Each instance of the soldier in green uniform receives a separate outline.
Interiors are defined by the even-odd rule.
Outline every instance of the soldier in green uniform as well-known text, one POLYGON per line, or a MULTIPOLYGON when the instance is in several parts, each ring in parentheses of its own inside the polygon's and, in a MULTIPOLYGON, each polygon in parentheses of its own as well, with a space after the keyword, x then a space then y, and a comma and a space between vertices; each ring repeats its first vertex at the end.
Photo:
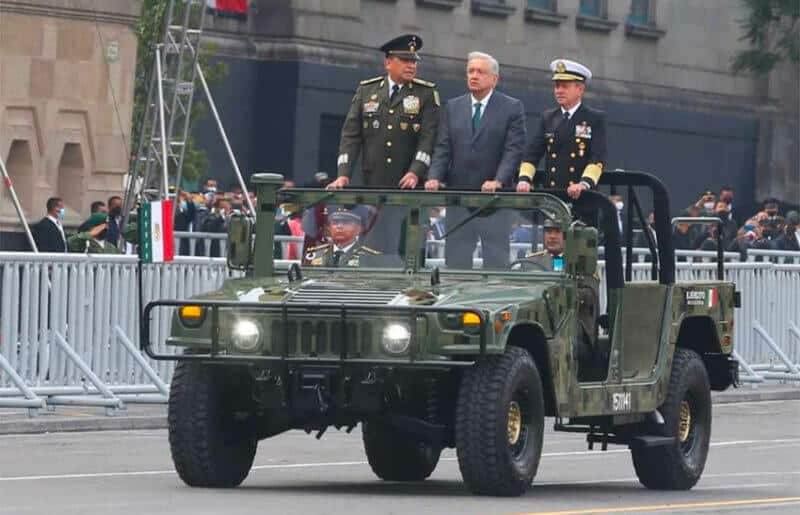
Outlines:
POLYGON ((562 231, 558 225, 550 219, 546 219, 543 224, 544 234, 544 250, 527 254, 525 260, 522 264, 523 270, 564 271, 564 236, 562 231))
POLYGON ((362 256, 376 256, 382 253, 364 245, 359 240, 363 224, 360 216, 352 211, 344 209, 340 209, 327 216, 326 231, 330 242, 307 249, 304 262, 313 266, 336 267, 358 267, 362 256))
POLYGON ((566 189, 570 198, 577 199, 584 190, 596 188, 604 167, 606 156, 605 116, 602 112, 585 105, 582 100, 586 84, 591 78, 591 71, 580 63, 558 58, 549 65, 553 73, 554 93, 558 106, 544 111, 538 129, 523 158, 519 171, 517 191, 526 192, 531 190, 535 182, 546 188, 566 189), (545 173, 536 176, 536 164, 545 156, 545 173))
POLYGON ((70 252, 105 254, 118 254, 121 252, 110 242, 106 241, 108 223, 107 225, 108 213, 97 212, 91 215, 84 225, 87 230, 70 236, 67 240, 67 246, 70 252))
POLYGON ((416 35, 403 35, 388 42, 380 48, 385 53, 384 66, 388 74, 361 81, 354 96, 342 130, 338 160, 338 178, 328 185, 328 189, 341 189, 351 182, 353 163, 361 156, 363 186, 414 188, 425 175, 430 165, 436 134, 440 101, 435 84, 416 78, 417 64, 420 58, 417 52, 422 46, 422 39, 416 35))

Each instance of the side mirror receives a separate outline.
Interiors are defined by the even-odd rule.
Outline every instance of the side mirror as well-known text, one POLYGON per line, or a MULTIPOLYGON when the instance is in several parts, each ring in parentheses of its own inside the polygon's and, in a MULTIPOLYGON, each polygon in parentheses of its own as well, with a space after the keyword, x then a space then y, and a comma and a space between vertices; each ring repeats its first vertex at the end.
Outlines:
POLYGON ((567 233, 566 248, 566 270, 568 274, 575 275, 591 275, 595 273, 597 269, 598 253, 598 232, 596 228, 583 226, 578 223, 573 223, 570 227, 567 233))
POLYGON ((252 265, 254 252, 253 251, 253 220, 245 215, 238 214, 232 216, 229 221, 228 232, 228 240, 227 263, 230 268, 236 270, 246 270, 252 265))

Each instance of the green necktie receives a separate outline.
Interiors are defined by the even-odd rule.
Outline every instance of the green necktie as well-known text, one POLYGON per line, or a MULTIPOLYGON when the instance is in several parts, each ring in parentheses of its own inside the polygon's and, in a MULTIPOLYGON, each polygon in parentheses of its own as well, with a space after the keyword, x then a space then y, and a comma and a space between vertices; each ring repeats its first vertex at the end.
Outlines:
POLYGON ((475 110, 472 118, 472 124, 473 132, 477 131, 480 125, 481 114, 481 110, 482 104, 477 101, 474 105, 475 110))

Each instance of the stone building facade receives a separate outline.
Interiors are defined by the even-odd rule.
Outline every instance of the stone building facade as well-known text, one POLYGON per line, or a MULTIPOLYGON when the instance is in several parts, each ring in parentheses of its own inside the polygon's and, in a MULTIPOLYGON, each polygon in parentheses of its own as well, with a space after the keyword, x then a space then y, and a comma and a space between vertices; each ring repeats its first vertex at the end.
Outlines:
MULTIPOLYGON (((142 0, 0 0, 0 149, 29 222, 39 220, 45 213, 45 202, 48 197, 59 196, 65 200, 68 226, 80 223, 88 215, 90 203, 121 192, 130 156, 129 146, 137 43, 135 28, 142 0)), ((15 230, 20 226, 6 189, 0 186, 0 231, 15 230)))
MULTIPOLYGON (((378 47, 390 37, 414 31, 424 39, 419 76, 438 83, 443 100, 465 92, 465 57, 470 50, 481 50, 497 56, 501 66, 499 88, 525 102, 531 131, 541 111, 553 103, 547 66, 554 57, 572 58, 588 65, 595 72, 585 101, 607 112, 609 143, 608 167, 647 170, 664 178, 673 193, 673 206, 678 208, 694 201, 701 190, 728 184, 736 187, 742 209, 771 194, 796 205, 800 196, 800 167, 798 159, 798 66, 783 65, 766 77, 731 74, 730 63, 736 51, 745 47, 739 22, 745 15, 741 0, 291 0, 251 0, 247 20, 210 17, 205 38, 229 66, 228 79, 212 88, 242 170, 283 172, 302 183, 319 170, 335 174, 339 130, 358 80, 384 73, 378 47)), ((211 175, 232 181, 231 171, 213 126, 206 120, 194 129, 211 155, 211 175)))

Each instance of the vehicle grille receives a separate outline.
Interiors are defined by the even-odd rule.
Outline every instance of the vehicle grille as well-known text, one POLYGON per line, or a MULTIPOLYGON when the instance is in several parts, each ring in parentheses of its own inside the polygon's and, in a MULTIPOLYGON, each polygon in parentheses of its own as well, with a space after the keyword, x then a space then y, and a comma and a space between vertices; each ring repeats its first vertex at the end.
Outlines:
POLYGON ((374 290, 360 290, 339 289, 306 287, 300 289, 288 299, 287 303, 300 303, 334 305, 345 304, 363 304, 384 305, 388 304, 399 295, 400 291, 374 290))
MULTIPOLYGON (((290 356, 307 356, 338 355, 341 351, 339 343, 342 339, 342 322, 337 320, 318 320, 288 321, 285 328, 283 322, 276 320, 271 323, 271 347, 273 354, 284 354, 290 356), (284 340, 286 346, 284 350, 284 340)), ((363 354, 369 354, 372 350, 373 340, 375 339, 373 323, 368 321, 350 321, 346 324, 349 357, 357 357, 363 354)))

